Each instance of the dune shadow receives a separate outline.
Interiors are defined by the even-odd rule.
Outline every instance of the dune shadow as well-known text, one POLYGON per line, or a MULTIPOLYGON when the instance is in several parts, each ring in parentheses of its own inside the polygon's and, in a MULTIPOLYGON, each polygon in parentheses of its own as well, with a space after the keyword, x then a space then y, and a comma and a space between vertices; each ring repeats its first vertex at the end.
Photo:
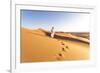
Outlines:
POLYGON ((73 41, 82 42, 88 44, 90 43, 85 41, 79 40, 74 38, 62 36, 56 35, 55 34, 54 38, 59 39, 65 40, 69 40, 73 41))
MULTIPOLYGON (((62 36, 55 34, 54 39, 58 39, 65 40, 69 40, 73 41, 82 42, 88 44, 90 43, 88 42, 77 39, 65 36, 62 36)), ((46 31, 44 31, 47 36, 48 36, 49 38, 51 33, 46 31)), ((64 44, 63 43, 63 45, 64 45, 64 44)))

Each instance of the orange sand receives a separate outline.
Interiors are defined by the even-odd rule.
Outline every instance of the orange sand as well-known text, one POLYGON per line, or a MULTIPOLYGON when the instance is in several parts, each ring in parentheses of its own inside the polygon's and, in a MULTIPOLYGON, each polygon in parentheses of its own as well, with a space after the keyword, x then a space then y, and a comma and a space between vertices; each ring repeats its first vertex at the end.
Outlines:
POLYGON ((50 32, 40 29, 34 30, 27 29, 25 28, 21 28, 21 63, 39 62, 57 61, 62 61, 77 60, 84 60, 89 59, 89 40, 86 38, 81 37, 65 33, 56 33, 56 36, 53 38, 50 37, 50 32), (71 39, 68 39, 69 38, 71 39))

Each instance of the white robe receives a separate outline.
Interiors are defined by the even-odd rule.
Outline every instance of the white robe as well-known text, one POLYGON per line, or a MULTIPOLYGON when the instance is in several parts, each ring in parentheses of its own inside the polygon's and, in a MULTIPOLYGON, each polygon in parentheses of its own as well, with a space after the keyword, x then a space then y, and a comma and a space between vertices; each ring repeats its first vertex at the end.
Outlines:
POLYGON ((54 38, 54 36, 55 32, 51 32, 51 37, 54 38))

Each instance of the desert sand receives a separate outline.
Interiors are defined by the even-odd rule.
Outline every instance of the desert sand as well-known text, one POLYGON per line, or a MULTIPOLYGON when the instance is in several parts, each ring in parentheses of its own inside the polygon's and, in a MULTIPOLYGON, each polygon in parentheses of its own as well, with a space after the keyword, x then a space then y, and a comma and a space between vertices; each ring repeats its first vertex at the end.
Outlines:
POLYGON ((40 29, 35 29, 33 30, 21 27, 21 57, 20 55, 21 59, 21 63, 25 63, 38 62, 43 62, 58 61, 66 61, 81 60, 85 60, 89 59, 89 33, 76 33, 68 32, 70 33, 60 32, 56 32, 54 38, 51 38, 50 36, 50 32, 39 28, 40 29))

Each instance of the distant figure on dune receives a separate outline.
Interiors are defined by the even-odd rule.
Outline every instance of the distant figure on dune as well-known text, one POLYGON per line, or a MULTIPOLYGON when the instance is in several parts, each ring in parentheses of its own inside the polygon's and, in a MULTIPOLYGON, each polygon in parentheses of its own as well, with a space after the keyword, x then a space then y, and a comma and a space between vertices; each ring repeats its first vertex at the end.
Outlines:
POLYGON ((54 33, 55 35, 54 28, 53 26, 51 29, 51 35, 50 35, 53 39, 54 37, 54 33))

